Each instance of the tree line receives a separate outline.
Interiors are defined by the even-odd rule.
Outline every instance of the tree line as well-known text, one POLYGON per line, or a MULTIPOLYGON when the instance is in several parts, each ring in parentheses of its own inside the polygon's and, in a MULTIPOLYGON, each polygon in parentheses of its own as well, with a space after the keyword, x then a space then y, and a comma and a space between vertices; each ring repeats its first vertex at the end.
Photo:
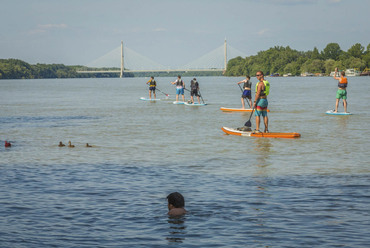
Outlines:
MULTIPOLYGON (((77 65, 75 66, 68 66, 61 64, 40 64, 32 65, 28 63, 18 59, 0 59, 0 79, 33 79, 56 78, 71 78, 106 77, 119 77, 119 73, 105 73, 87 74, 77 73, 77 70, 85 70, 87 67, 77 65)), ((103 68, 106 69, 112 69, 110 68, 103 68)))
MULTIPOLYGON (((119 68, 90 68, 78 65, 72 66, 68 66, 61 64, 39 64, 33 65, 18 59, 0 59, 0 79, 33 79, 56 78, 96 78, 119 77, 119 73, 79 73, 76 71, 87 71, 91 70, 100 71, 107 71, 112 70, 119 71, 119 68)), ((136 73, 128 72, 123 73, 125 77, 147 77, 151 76, 160 77, 173 77, 178 75, 179 73, 183 76, 222 76, 222 72, 211 71, 207 72, 199 71, 201 72, 134 72, 136 73)))
POLYGON ((260 51, 257 55, 244 58, 238 57, 228 60, 227 69, 224 75, 227 76, 232 76, 253 75, 259 70, 263 71, 265 75, 278 74, 289 74, 296 76, 306 72, 327 75, 337 67, 341 69, 357 68, 360 71, 370 67, 370 44, 368 44, 366 50, 361 44, 357 43, 346 51, 342 51, 338 43, 329 43, 320 53, 316 47, 311 51, 304 52, 291 49, 289 46, 285 47, 277 46, 264 51, 260 51))

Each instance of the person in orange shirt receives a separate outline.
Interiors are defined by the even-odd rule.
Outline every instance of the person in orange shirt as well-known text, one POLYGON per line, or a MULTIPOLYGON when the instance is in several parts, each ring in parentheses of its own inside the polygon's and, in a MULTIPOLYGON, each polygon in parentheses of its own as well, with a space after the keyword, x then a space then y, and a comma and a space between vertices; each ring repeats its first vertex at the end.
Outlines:
POLYGON ((346 89, 348 84, 348 81, 346 77, 345 78, 345 73, 346 72, 342 71, 340 77, 336 77, 336 76, 338 72, 338 68, 335 68, 334 79, 338 80, 338 89, 336 95, 336 103, 334 113, 337 113, 338 111, 338 107, 340 99, 343 99, 343 104, 345 113, 347 113, 347 93, 346 89))

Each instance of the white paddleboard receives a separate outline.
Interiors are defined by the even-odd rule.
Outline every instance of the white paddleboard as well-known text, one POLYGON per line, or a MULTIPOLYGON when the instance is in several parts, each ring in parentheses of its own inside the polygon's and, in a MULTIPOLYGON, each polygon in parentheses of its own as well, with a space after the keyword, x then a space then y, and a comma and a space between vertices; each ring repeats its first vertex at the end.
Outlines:
POLYGON ((173 104, 181 105, 185 104, 185 102, 179 101, 174 101, 173 104))
POLYGON ((330 110, 326 112, 326 114, 331 115, 352 115, 352 113, 346 112, 348 113, 344 112, 336 112, 335 114, 333 110, 330 110))
POLYGON ((158 101, 161 99, 148 99, 150 98, 141 97, 140 100, 147 101, 158 101))
POLYGON ((184 104, 188 106, 204 106, 208 104, 204 103, 191 103, 185 102, 184 104))

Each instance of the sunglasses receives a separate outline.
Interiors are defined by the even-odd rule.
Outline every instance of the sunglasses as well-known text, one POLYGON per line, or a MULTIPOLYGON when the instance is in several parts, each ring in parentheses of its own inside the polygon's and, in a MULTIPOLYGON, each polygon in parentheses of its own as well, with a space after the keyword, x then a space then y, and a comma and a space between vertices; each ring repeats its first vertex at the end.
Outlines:
POLYGON ((261 74, 256 74, 256 78, 258 76, 261 76, 261 74))

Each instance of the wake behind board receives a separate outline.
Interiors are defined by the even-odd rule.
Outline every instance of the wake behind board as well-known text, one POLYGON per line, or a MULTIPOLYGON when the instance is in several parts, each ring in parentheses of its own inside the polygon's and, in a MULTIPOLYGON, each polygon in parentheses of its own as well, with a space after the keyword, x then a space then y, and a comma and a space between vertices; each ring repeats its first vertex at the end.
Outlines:
POLYGON ((173 104, 180 105, 186 104, 184 103, 186 102, 179 101, 174 101, 173 104))
MULTIPOLYGON (((224 112, 252 112, 253 109, 249 109, 235 108, 231 108, 221 107, 220 110, 224 112)), ((267 112, 270 112, 269 108, 268 110, 267 108, 267 112)))
POLYGON ((349 112, 345 113, 347 112, 336 112, 335 114, 333 110, 330 110, 326 112, 326 114, 331 115, 352 115, 352 113, 347 113, 349 112))
POLYGON ((227 134, 231 135, 244 136, 260 137, 271 138, 298 138, 301 136, 300 133, 293 132, 291 133, 276 132, 264 133, 254 133, 251 131, 243 131, 233 128, 225 127, 220 128, 227 134))
POLYGON ((161 99, 148 99, 150 98, 141 97, 140 100, 147 101, 158 101, 161 99))
POLYGON ((185 102, 184 104, 188 106, 204 106, 208 104, 204 103, 191 103, 185 102))

